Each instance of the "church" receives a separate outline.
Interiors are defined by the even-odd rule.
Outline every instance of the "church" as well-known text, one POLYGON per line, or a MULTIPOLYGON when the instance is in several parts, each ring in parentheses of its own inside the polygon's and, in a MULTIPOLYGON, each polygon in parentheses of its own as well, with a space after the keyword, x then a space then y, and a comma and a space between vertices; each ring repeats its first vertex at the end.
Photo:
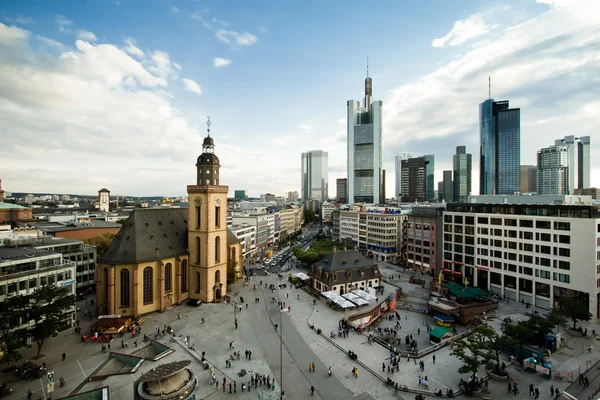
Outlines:
POLYGON ((217 302, 227 295, 227 267, 234 268, 236 278, 241 277, 242 261, 241 243, 227 227, 227 202, 228 186, 219 185, 219 160, 214 151, 214 141, 210 134, 210 120, 207 121, 208 134, 203 143, 202 154, 198 157, 196 165, 196 184, 187 186, 189 208, 135 209, 124 224, 111 245, 99 261, 96 270, 97 315, 118 315, 135 317, 157 311, 164 311, 171 306, 194 298, 203 302, 217 302))

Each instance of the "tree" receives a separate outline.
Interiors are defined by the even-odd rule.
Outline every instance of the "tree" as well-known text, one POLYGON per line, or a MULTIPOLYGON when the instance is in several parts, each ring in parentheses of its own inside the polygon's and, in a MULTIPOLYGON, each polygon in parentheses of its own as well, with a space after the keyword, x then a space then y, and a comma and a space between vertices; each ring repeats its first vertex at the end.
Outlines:
POLYGON ((562 314, 573 321, 573 330, 577 329, 577 321, 588 321, 591 319, 591 315, 588 309, 588 305, 578 299, 571 297, 563 297, 558 298, 558 303, 562 314))
POLYGON ((519 357, 517 358, 522 358, 523 351, 523 347, 536 333, 529 324, 525 323, 518 323, 516 324, 508 324, 504 325, 503 329, 503 333, 510 338, 514 340, 515 343, 519 345, 519 357))
POLYGON ((17 361, 22 358, 19 350, 24 347, 26 342, 23 339, 24 335, 20 332, 15 331, 14 327, 20 325, 20 315, 13 308, 11 304, 12 297, 9 297, 4 303, 1 311, 0 312, 0 349, 2 353, 1 362, 10 365, 12 361, 17 361))
POLYGON ((116 235, 110 232, 106 232, 93 238, 87 239, 84 240, 84 243, 96 246, 97 250, 97 259, 100 259, 113 242, 116 235))
POLYGON ((125 223, 126 222, 128 218, 121 218, 116 221, 117 224, 121 224, 121 225, 125 223))
POLYGON ((318 221, 318 218, 313 210, 309 209, 305 209, 303 213, 305 223, 310 223, 318 221))
POLYGON ((36 289, 33 293, 25 295, 17 295, 12 298, 14 310, 23 317, 23 321, 31 321, 34 326, 26 331, 26 336, 31 338, 37 342, 37 351, 36 358, 39 357, 43 344, 47 338, 56 336, 64 323, 65 317, 65 312, 71 307, 75 305, 76 300, 76 296, 70 293, 66 287, 61 287, 54 285, 45 285, 36 289))
POLYGON ((515 344, 514 340, 508 336, 503 334, 499 334, 495 329, 487 325, 480 325, 475 328, 475 331, 484 339, 483 352, 483 357, 487 363, 495 362, 494 373, 499 374, 505 374, 500 367, 500 361, 499 357, 501 353, 509 347, 515 344))
POLYGON ((232 259, 228 259, 227 272, 227 280, 228 284, 232 284, 236 282, 237 277, 236 270, 237 264, 236 260, 232 259))
POLYGON ((467 339, 461 340, 455 343, 451 354, 455 355, 459 359, 464 363, 458 370, 459 373, 472 373, 473 377, 478 371, 480 366, 485 363, 486 359, 485 344, 485 338, 475 330, 467 339))
POLYGON ((558 328, 558 331, 560 331, 560 327, 564 327, 566 324, 568 320, 566 316, 564 315, 560 309, 553 308, 549 314, 547 318, 552 324, 558 328))

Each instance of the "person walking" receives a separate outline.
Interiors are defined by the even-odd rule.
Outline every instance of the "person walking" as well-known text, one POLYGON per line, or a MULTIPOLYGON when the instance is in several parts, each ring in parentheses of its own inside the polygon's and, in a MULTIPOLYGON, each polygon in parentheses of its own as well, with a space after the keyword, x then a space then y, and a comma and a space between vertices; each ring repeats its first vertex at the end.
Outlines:
POLYGON ((436 360, 436 356, 434 353, 432 357, 433 363, 434 365, 436 360))
POLYGON ((62 353, 62 361, 63 363, 66 359, 66 353, 62 353))
POLYGON ((540 394, 540 392, 538 388, 535 388, 535 399, 538 399, 540 394))
POLYGON ((529 395, 533 395, 535 394, 534 390, 534 386, 535 385, 531 384, 529 386, 529 395))

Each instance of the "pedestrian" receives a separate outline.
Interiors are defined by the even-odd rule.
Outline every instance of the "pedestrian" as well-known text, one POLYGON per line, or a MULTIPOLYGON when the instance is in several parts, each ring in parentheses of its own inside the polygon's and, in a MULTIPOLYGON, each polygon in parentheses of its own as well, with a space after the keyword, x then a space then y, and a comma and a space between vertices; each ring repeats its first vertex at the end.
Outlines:
POLYGON ((312 371, 314 374, 315 370, 315 364, 316 363, 312 362, 312 371))
POLYGON ((64 362, 66 358, 66 353, 62 353, 62 361, 64 362))
POLYGON ((436 360, 436 356, 434 353, 432 357, 433 363, 434 365, 436 360))
POLYGON ((554 388, 552 384, 550 389, 551 393, 551 396, 554 396, 554 388))
POLYGON ((229 382, 229 394, 232 394, 232 384, 233 383, 229 382))
POLYGON ((385 372, 386 366, 385 367, 385 363, 386 362, 382 363, 382 372, 385 372))
POLYGON ((535 388, 535 399, 538 399, 540 394, 540 392, 538 388, 535 388))
POLYGON ((27 391, 27 400, 30 400, 32 397, 32 392, 30 388, 27 391))
POLYGON ((531 384, 529 386, 529 395, 533 395, 535 394, 534 390, 534 386, 535 385, 531 384))
POLYGON ((237 331, 238 327, 238 322, 236 318, 235 323, 235 328, 237 331))
POLYGON ((512 385, 509 381, 507 385, 507 391, 508 389, 507 393, 510 394, 512 390, 512 385))
POLYGON ((235 380, 233 383, 234 389, 234 393, 237 393, 237 384, 235 380))

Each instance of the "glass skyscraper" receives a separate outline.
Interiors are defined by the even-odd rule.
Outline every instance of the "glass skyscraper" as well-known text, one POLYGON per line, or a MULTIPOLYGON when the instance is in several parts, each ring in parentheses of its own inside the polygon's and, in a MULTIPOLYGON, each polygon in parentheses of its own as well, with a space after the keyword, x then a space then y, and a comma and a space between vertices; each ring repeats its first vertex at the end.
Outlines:
POLYGON ((511 195, 520 191, 520 108, 509 108, 509 101, 501 101, 497 102, 492 99, 488 99, 479 105, 480 143, 480 195, 511 195))
POLYGON ((425 169, 426 179, 426 188, 425 186, 426 201, 432 202, 436 201, 435 192, 435 158, 433 154, 425 155, 422 157, 425 161, 426 165, 425 169))
POLYGON ((328 199, 328 152, 320 150, 315 150, 302 153, 301 176, 301 195, 305 205, 308 204, 308 200, 314 200, 322 202, 328 199))
POLYGON ((456 153, 453 157, 453 201, 458 202, 467 202, 472 189, 472 181, 471 177, 472 171, 472 155, 466 153, 466 146, 456 146, 456 153))

